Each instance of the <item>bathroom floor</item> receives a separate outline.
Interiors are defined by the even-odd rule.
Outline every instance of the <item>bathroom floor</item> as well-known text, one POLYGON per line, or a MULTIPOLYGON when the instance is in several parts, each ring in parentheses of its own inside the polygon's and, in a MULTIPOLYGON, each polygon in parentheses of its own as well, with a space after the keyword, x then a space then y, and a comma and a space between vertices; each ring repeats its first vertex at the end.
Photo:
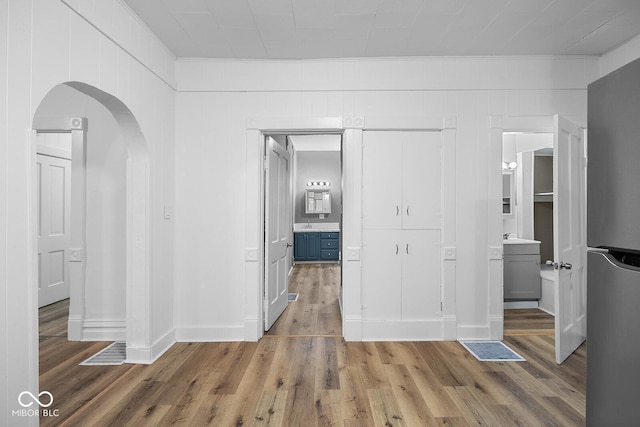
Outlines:
POLYGON ((504 309, 504 336, 554 336, 555 332, 555 320, 554 316, 542 310, 533 308, 535 309, 504 309))

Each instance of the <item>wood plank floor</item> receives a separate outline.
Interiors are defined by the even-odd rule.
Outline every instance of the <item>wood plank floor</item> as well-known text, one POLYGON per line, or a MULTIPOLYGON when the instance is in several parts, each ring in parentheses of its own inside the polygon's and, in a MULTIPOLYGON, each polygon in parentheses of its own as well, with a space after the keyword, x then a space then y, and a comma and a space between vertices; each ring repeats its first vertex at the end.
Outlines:
POLYGON ((328 264, 312 263, 308 264, 296 264, 289 279, 289 293, 299 293, 298 301, 289 302, 288 306, 280 317, 265 335, 271 336, 329 336, 342 337, 342 322, 338 298, 340 290, 341 276, 341 269, 340 264, 328 264))
MULTIPOLYGON (((506 337, 504 342, 526 358, 526 362, 478 362, 458 342, 344 342, 340 337, 270 337, 257 342, 203 343, 177 343, 152 365, 78 366, 79 362, 109 343, 67 343, 65 334, 41 336, 40 390, 49 390, 54 396, 53 409, 58 409, 59 417, 40 418, 42 426, 156 426, 173 425, 196 426, 412 426, 582 426, 585 422, 585 378, 586 348, 585 344, 562 365, 555 364, 552 336, 520 335, 506 337)), ((41 331, 59 331, 61 319, 50 313, 44 313, 41 331)))
POLYGON ((555 320, 554 316, 540 309, 506 309, 504 312, 504 336, 511 336, 532 335, 536 336, 555 336, 555 320))

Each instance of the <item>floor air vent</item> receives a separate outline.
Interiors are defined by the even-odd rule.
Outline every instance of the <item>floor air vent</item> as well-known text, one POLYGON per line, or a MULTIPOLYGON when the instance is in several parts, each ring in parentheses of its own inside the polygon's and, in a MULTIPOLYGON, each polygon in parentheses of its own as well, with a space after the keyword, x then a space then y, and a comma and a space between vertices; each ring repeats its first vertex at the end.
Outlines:
POLYGON ((115 342, 79 364, 83 366, 96 366, 117 365, 121 365, 124 363, 126 356, 126 342, 115 342))
POLYGON ((459 341, 478 361, 498 362, 505 361, 525 361, 525 359, 500 341, 459 341))

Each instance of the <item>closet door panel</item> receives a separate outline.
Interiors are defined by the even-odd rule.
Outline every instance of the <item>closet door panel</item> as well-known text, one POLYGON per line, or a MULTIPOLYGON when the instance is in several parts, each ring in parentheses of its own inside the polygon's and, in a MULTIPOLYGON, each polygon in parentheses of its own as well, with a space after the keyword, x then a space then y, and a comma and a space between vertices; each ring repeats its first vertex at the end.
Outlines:
POLYGON ((441 269, 442 263, 440 230, 412 230, 410 231, 402 231, 402 237, 404 244, 402 248, 402 320, 421 320, 439 318, 441 314, 441 269))
POLYGON ((402 193, 403 205, 402 210, 403 216, 402 223, 402 229, 440 229, 441 225, 442 175, 441 132, 405 132, 403 139, 403 168, 402 193))
POLYGON ((364 316, 366 320, 401 320, 401 260, 402 256, 399 239, 401 232, 392 230, 373 230, 363 232, 363 302, 365 306, 364 316))
POLYGON ((402 202, 401 198, 402 186, 402 139, 398 137, 401 132, 373 131, 365 131, 363 135, 363 187, 362 191, 363 229, 400 229, 402 221, 402 202))

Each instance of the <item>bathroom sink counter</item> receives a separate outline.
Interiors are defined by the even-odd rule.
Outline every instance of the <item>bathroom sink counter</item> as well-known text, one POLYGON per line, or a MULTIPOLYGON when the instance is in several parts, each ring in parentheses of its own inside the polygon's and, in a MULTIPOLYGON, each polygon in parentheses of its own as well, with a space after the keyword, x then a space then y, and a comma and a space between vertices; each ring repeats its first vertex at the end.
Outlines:
POLYGON ((508 244, 539 244, 542 242, 535 240, 524 239, 518 238, 508 238, 510 239, 505 239, 503 240, 503 244, 507 245, 508 244))
POLYGON ((331 223, 294 223, 294 232, 340 232, 340 224, 336 222, 331 223))

